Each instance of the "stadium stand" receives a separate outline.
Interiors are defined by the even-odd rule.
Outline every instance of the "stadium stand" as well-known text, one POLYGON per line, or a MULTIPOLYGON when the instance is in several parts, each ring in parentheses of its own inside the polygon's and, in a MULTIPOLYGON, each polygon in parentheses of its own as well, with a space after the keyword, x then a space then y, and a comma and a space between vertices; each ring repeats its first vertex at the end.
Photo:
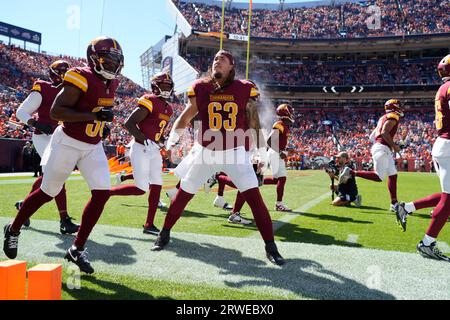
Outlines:
MULTIPOLYGON (((404 36, 420 34, 442 34, 450 31, 450 2, 446 0, 432 2, 424 0, 407 1, 403 0, 350 1, 333 5, 305 6, 299 4, 291 5, 284 10, 274 10, 255 8, 252 18, 251 34, 256 40, 253 46, 249 77, 263 89, 272 90, 277 93, 269 98, 271 106, 286 101, 294 106, 298 119, 288 144, 293 151, 288 162, 295 163, 302 156, 302 167, 306 167, 308 160, 323 156, 329 157, 337 150, 330 138, 330 128, 322 124, 325 119, 333 121, 341 143, 358 162, 359 167, 370 161, 370 143, 367 136, 374 127, 385 99, 390 98, 394 89, 357 100, 348 96, 321 99, 322 86, 350 86, 363 85, 367 87, 414 86, 422 85, 429 88, 406 101, 409 110, 399 130, 406 147, 400 152, 400 158, 410 161, 418 160, 428 163, 430 159, 430 150, 433 140, 432 98, 430 94, 441 82, 436 73, 436 64, 444 53, 442 49, 406 50, 394 51, 391 46, 383 52, 383 43, 373 42, 373 53, 357 52, 357 47, 344 54, 336 52, 297 52, 293 49, 279 49, 267 54, 262 41, 260 46, 257 39, 291 39, 336 40, 404 36), (368 10, 370 5, 377 5, 381 10, 381 26, 376 30, 370 29, 368 22, 372 11, 368 10), (315 91, 297 89, 294 94, 290 91, 290 87, 303 88, 308 86, 320 88, 315 91)), ((57 57, 0 44, 0 138, 31 139, 30 129, 21 125, 15 117, 15 111, 37 78, 46 78, 46 68, 51 61, 62 57, 75 66, 85 63, 83 59, 61 56, 57 57)), ((104 142, 108 145, 127 144, 131 139, 121 124, 135 107, 136 98, 143 94, 144 89, 123 76, 116 100, 116 117, 111 129, 111 134, 104 142)), ((221 6, 211 5, 212 1, 171 0, 195 31, 210 32, 220 32, 221 6)), ((197 36, 179 39, 180 55, 202 76, 208 72, 218 39, 201 41, 197 36)), ((248 10, 231 6, 226 8, 225 33, 243 35, 247 33, 248 10)), ((194 129, 190 128, 181 141, 177 156, 186 155, 192 145, 194 129)), ((245 72, 245 52, 241 49, 238 54, 237 76, 243 79, 245 72)), ((174 103, 176 117, 184 108, 184 96, 179 96, 174 103)))
MULTIPOLYGON (((379 113, 375 111, 375 105, 370 112, 345 114, 341 112, 332 112, 318 109, 313 112, 300 111, 298 115, 297 124, 293 129, 289 147, 294 149, 296 154, 303 155, 310 159, 316 156, 331 156, 335 148, 330 138, 329 128, 321 124, 325 120, 331 120, 337 124, 337 130, 341 143, 346 150, 353 150, 351 156, 361 162, 370 158, 370 144, 367 138, 374 126, 379 113)), ((15 111, 26 95, 33 81, 39 77, 46 78, 46 67, 50 61, 55 61, 56 57, 38 53, 0 44, 0 64, 2 88, 0 92, 0 136, 4 138, 31 139, 31 131, 25 126, 21 125, 15 116, 15 111)), ((432 143, 432 115, 419 112, 408 113, 399 132, 406 132, 405 141, 410 141, 402 152, 402 157, 423 159, 428 162, 430 158, 429 150, 432 143)), ((115 121, 112 128, 110 137, 104 143, 114 145, 121 143, 128 143, 130 138, 125 129, 120 125, 135 107, 136 99, 144 90, 129 80, 123 77, 120 91, 116 103, 118 107, 115 121)), ((181 142, 179 157, 188 152, 192 143, 192 128, 190 134, 186 134, 181 142)), ((75 59, 68 57, 57 57, 70 60, 73 66, 83 64, 83 59, 75 59)), ((179 115, 183 109, 183 104, 178 101, 175 105, 175 116, 179 115)), ((283 75, 283 70, 278 72, 283 75)), ((299 105, 294 102, 294 107, 299 105)), ((429 69, 433 68, 431 63, 429 69)))
MULTIPOLYGON (((291 8, 284 10, 255 9, 252 15, 251 35, 255 37, 276 38, 339 38, 343 37, 350 38, 438 33, 450 32, 450 13, 448 9, 449 4, 448 0, 433 1, 421 0, 379 0, 375 1, 361 1, 356 3, 348 2, 341 5, 322 5, 314 7, 305 7, 300 4, 298 8, 291 8), (371 5, 377 5, 381 11, 381 26, 375 30, 369 28, 367 21, 373 13, 366 8, 371 5)), ((220 32, 221 18, 221 7, 217 5, 210 5, 198 2, 186 1, 173 1, 194 29, 207 32, 220 32)), ((248 9, 226 8, 225 32, 235 34, 247 34, 248 9)))

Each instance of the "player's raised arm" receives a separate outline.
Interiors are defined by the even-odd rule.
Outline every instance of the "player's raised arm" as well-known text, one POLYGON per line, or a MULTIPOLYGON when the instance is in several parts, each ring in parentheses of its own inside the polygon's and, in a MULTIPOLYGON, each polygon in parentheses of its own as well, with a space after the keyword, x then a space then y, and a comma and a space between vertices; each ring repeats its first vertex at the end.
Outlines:
POLYGON ((177 144, 186 127, 190 124, 191 120, 198 114, 198 110, 196 98, 195 96, 190 98, 184 110, 180 116, 176 120, 170 133, 169 137, 167 141, 167 150, 170 150, 173 146, 177 144))

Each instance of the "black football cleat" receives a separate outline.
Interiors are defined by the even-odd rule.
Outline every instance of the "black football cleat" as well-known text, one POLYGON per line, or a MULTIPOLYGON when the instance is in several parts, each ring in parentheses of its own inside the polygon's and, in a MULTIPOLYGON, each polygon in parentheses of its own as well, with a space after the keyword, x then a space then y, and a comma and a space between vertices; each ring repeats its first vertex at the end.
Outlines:
POLYGON ((80 226, 72 222, 74 219, 69 216, 67 218, 60 220, 60 230, 61 234, 65 235, 66 234, 74 234, 78 232, 80 226))
POLYGON ((400 225, 404 233, 406 230, 408 213, 405 208, 405 203, 401 202, 396 206, 395 207, 395 211, 398 225, 400 225))
POLYGON ((270 262, 271 262, 274 264, 281 266, 285 264, 285 261, 283 257, 279 253, 276 245, 275 242, 269 242, 271 243, 267 243, 265 248, 266 252, 266 255, 270 262))
POLYGON ((11 224, 7 224, 4 228, 4 241, 3 250, 6 256, 10 259, 14 259, 17 257, 18 247, 18 241, 20 233, 21 232, 14 233, 10 232, 11 224))
POLYGON ((163 229, 159 234, 152 248, 151 247, 151 251, 160 251, 169 243, 170 239, 170 231, 165 230, 163 229))
POLYGON ((88 253, 86 249, 82 250, 78 250, 72 246, 73 247, 69 248, 65 256, 65 259, 77 265, 81 271, 87 274, 93 274, 94 270, 92 266, 91 266, 87 255, 88 253))
MULTIPOLYGON (((18 211, 20 210, 23 204, 23 200, 22 200, 15 202, 15 207, 17 210, 18 211)), ((29 217, 24 223, 23 225, 26 227, 29 227, 31 223, 29 217)))
POLYGON ((450 257, 449 257, 445 255, 437 248, 436 243, 436 242, 431 243, 430 246, 425 246, 423 242, 421 240, 417 247, 417 252, 422 256, 426 258, 445 261, 450 263, 450 257))
POLYGON ((160 231, 155 225, 153 225, 150 227, 145 227, 145 224, 143 227, 143 233, 146 234, 159 235, 160 231))

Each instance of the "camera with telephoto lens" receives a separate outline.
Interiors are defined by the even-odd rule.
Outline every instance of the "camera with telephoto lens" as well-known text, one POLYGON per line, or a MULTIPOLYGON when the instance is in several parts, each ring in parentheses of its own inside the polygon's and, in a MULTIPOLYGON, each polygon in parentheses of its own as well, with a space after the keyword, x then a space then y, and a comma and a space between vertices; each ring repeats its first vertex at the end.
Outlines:
POLYGON ((336 176, 338 176, 340 172, 340 171, 336 163, 335 159, 333 159, 329 161, 325 168, 325 170, 326 172, 334 174, 336 176))

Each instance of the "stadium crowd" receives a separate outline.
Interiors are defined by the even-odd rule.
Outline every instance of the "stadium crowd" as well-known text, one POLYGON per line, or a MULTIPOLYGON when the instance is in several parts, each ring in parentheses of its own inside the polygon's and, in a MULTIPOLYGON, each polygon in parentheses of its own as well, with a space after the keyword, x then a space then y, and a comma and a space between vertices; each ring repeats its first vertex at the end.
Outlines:
MULTIPOLYGON (((324 124, 327 120, 333 122, 334 134, 343 150, 347 151, 352 159, 361 164, 371 162, 371 156, 370 150, 372 145, 369 139, 370 134, 377 124, 377 120, 383 115, 379 111, 350 112, 327 112, 322 110, 299 113, 295 126, 291 130, 291 138, 287 147, 294 149, 294 156, 304 156, 306 161, 319 156, 331 157, 337 153, 337 147, 333 138, 331 125, 324 124)), ((403 148, 400 152, 399 159, 417 159, 429 163, 431 159, 431 150, 434 140, 433 113, 426 113, 425 112, 407 112, 400 123, 397 139, 399 139, 403 148)))
MULTIPOLYGON (((402 84, 423 84, 425 85, 441 83, 435 69, 439 58, 433 59, 426 58, 419 61, 400 60, 396 63, 378 60, 377 63, 357 63, 353 62, 343 63, 315 62, 295 63, 283 61, 268 61, 265 63, 251 63, 249 70, 249 77, 254 80, 264 84, 287 85, 322 85, 326 83, 330 85, 371 85, 375 84, 379 85, 402 84)), ((201 74, 208 72, 211 64, 211 55, 195 54, 190 53, 184 56, 189 63, 201 74)), ((237 71, 238 75, 245 76, 245 61, 237 64, 237 71)))
MULTIPOLYGON (((251 34, 256 37, 279 38, 337 38, 344 37, 353 38, 360 37, 383 36, 450 32, 450 4, 448 0, 429 1, 425 0, 376 0, 355 3, 350 1, 342 5, 322 5, 314 7, 308 7, 288 8, 284 10, 278 10, 256 9, 252 10, 251 34), (379 7, 380 24, 379 27, 373 17, 379 13, 369 5, 375 5, 379 7)), ((211 32, 220 32, 222 7, 198 3, 189 3, 178 0, 172 0, 192 27, 197 30, 211 32)), ((225 32, 233 34, 247 34, 248 9, 226 8, 225 32)))
MULTIPOLYGON (((351 150, 350 155, 359 161, 370 161, 370 144, 368 137, 380 114, 376 112, 352 113, 327 112, 321 111, 299 113, 297 125, 293 127, 289 147, 293 149, 296 156, 301 155, 309 159, 319 156, 331 156, 335 149, 328 126, 322 124, 324 120, 330 120, 334 122, 341 143, 346 150, 351 150)), ((15 115, 15 111, 26 96, 34 81, 38 78, 46 79, 47 67, 50 62, 60 58, 68 59, 72 65, 82 65, 85 60, 66 57, 54 57, 0 44, 0 138, 31 139, 31 130, 19 122, 15 115)), ((433 133, 432 118, 431 114, 415 113, 409 113, 399 128, 407 147, 401 151, 402 157, 429 160, 433 133)), ((115 121, 111 125, 111 133, 104 143, 110 145, 125 145, 129 143, 131 138, 122 125, 129 114, 136 106, 136 99, 144 93, 144 89, 122 76, 121 84, 116 100, 116 114, 115 121)), ((184 136, 177 151, 179 157, 185 156, 192 146, 193 129, 191 127, 184 136)), ((173 104, 175 111, 174 119, 180 114, 184 107, 179 100, 173 104)), ((306 79, 310 79, 303 66, 299 66, 303 70, 299 73, 306 79)), ((270 73, 270 69, 266 69, 259 74, 270 73)), ((355 78, 359 77, 358 72, 352 72, 355 78)), ((282 78, 275 76, 278 82, 282 82, 282 78)), ((329 81, 332 77, 322 74, 329 81)), ((173 120, 167 128, 170 130, 173 120)), ((285 71, 279 70, 280 76, 285 71)), ((407 79, 409 76, 397 79, 407 79)), ((422 66, 426 69, 432 67, 422 66)), ((371 81, 382 81, 372 79, 371 81)), ((422 71, 416 73, 422 74, 422 71)))

